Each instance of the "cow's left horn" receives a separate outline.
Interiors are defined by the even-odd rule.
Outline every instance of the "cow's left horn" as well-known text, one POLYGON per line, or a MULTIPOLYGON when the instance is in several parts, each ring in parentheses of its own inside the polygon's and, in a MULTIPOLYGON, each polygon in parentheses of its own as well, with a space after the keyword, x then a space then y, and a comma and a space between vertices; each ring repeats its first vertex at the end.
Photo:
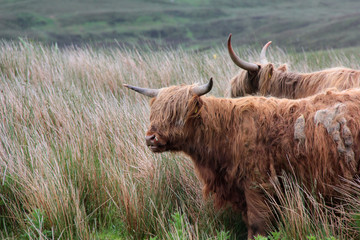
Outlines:
POLYGON ((192 90, 193 93, 199 96, 203 95, 207 93, 212 89, 213 84, 213 80, 214 79, 210 78, 209 82, 206 84, 199 86, 194 87, 192 90))
POLYGON ((267 49, 272 42, 273 41, 270 41, 266 44, 265 44, 261 51, 260 56, 260 63, 263 64, 267 64, 268 62, 267 58, 266 57, 266 53, 267 49))
POLYGON ((158 89, 142 88, 134 86, 128 85, 129 84, 124 84, 124 86, 137 92, 147 96, 150 97, 156 97, 158 94, 160 90, 158 89))
POLYGON ((248 71, 255 72, 259 70, 259 66, 253 63, 250 63, 243 60, 236 56, 236 55, 232 48, 231 44, 231 40, 232 34, 230 34, 228 38, 228 51, 231 58, 234 63, 241 68, 248 71))

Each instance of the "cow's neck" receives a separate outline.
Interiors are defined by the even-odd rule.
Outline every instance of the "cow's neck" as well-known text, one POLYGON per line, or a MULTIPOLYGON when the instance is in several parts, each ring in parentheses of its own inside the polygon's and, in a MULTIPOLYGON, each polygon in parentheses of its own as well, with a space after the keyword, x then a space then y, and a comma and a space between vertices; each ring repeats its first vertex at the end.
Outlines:
POLYGON ((223 168, 232 162, 236 153, 235 149, 239 151, 243 148, 240 141, 236 147, 234 145, 239 137, 240 131, 250 132, 246 128, 251 126, 247 123, 242 122, 241 115, 235 107, 234 104, 234 100, 228 99, 217 99, 209 97, 210 98, 202 98, 204 104, 202 108, 200 117, 194 125, 196 126, 188 142, 187 147, 184 152, 191 156, 195 163, 205 167, 211 167, 212 169, 223 168))
POLYGON ((267 80, 271 82, 263 82, 263 84, 260 88, 260 93, 263 95, 267 95, 269 94, 276 97, 283 98, 289 98, 293 99, 298 98, 296 95, 296 90, 298 87, 298 82, 300 81, 301 75, 296 73, 286 72, 274 72, 274 76, 273 76, 272 80, 267 80))
POLYGON ((220 205, 224 204, 224 199, 235 202, 237 206, 242 206, 243 181, 245 178, 246 169, 244 159, 251 155, 246 152, 250 148, 247 146, 248 142, 253 141, 253 136, 248 140, 243 141, 249 133, 254 133, 254 129, 249 129, 252 125, 254 121, 249 118, 249 112, 244 113, 245 120, 241 120, 243 109, 239 109, 234 105, 237 101, 226 99, 216 100, 212 98, 204 98, 204 104, 201 110, 201 115, 197 122, 194 124, 195 128, 191 137, 186 145, 187 147, 185 151, 192 159, 195 165, 195 168, 200 178, 204 184, 203 190, 206 195, 211 192, 216 193, 215 201, 220 205))

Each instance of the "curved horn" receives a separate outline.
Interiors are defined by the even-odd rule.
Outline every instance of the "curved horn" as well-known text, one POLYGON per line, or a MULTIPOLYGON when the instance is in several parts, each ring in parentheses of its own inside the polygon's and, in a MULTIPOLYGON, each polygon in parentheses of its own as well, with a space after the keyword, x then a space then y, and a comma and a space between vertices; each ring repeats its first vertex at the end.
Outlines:
POLYGON ((209 82, 206 84, 194 87, 192 90, 193 93, 199 96, 201 96, 207 93, 212 89, 213 84, 213 80, 214 79, 210 78, 209 82))
POLYGON ((230 34, 228 40, 228 51, 231 58, 234 63, 241 68, 242 68, 248 71, 258 71, 259 67, 259 66, 253 63, 245 62, 247 61, 242 60, 236 56, 232 48, 231 43, 231 38, 232 34, 230 34))
POLYGON ((128 85, 129 84, 124 84, 124 86, 137 92, 147 96, 150 97, 156 97, 158 94, 160 90, 158 89, 142 88, 134 86, 128 85))
POLYGON ((270 41, 264 45, 261 51, 260 56, 260 63, 263 64, 267 64, 268 62, 267 58, 266 57, 266 53, 267 49, 272 42, 273 41, 270 41))

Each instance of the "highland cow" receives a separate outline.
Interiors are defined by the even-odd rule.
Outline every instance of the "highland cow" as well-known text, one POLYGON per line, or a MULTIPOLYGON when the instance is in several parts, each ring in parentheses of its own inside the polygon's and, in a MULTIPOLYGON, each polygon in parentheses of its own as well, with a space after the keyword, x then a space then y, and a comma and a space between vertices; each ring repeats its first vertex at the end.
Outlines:
POLYGON ((206 197, 212 192, 215 201, 215 205, 219 207, 229 203, 236 209, 240 210, 247 226, 249 239, 259 234, 265 236, 272 213, 267 204, 264 188, 268 194, 272 188, 271 182, 284 171, 294 174, 307 186, 311 186, 324 196, 331 196, 337 193, 328 185, 339 185, 342 179, 352 179, 359 173, 360 141, 360 89, 353 89, 340 92, 331 90, 307 98, 295 100, 249 96, 235 99, 209 97, 203 96, 212 89, 212 78, 209 83, 200 86, 194 85, 175 86, 159 89, 148 89, 125 85, 126 87, 151 97, 150 126, 145 136, 146 143, 153 152, 182 151, 192 158, 197 173, 203 184, 203 192, 206 197))
POLYGON ((313 95, 329 88, 335 88, 342 90, 356 87, 360 87, 360 71, 347 68, 332 68, 316 72, 308 73, 302 73, 288 72, 285 64, 276 69, 273 63, 268 63, 266 56, 266 51, 271 42, 268 42, 263 48, 260 55, 260 64, 250 63, 238 58, 234 52, 231 45, 231 33, 228 39, 228 49, 230 57, 236 65, 243 69, 236 76, 231 79, 230 85, 230 97, 241 97, 250 94, 256 94, 266 96, 270 95, 275 97, 295 99, 302 98, 313 95))

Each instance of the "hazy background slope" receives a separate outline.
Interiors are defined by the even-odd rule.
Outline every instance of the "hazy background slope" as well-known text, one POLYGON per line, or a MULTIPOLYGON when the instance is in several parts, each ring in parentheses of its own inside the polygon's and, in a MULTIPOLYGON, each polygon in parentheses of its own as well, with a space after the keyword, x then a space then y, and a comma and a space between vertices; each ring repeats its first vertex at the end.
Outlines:
POLYGON ((270 40, 281 47, 310 50, 332 48, 339 48, 360 45, 360 2, 353 0, 321 0, 286 1, 282 0, 265 1, 255 0, 109 0, 100 1, 90 0, 64 1, 46 0, 0 0, 0 38, 11 39, 16 39, 20 36, 35 39, 49 43, 56 42, 60 45, 78 44, 83 43, 99 45, 124 45, 128 46, 148 43, 158 46, 179 46, 190 48, 201 49, 225 43, 229 32, 234 34, 234 44, 240 45, 263 44, 270 40))

